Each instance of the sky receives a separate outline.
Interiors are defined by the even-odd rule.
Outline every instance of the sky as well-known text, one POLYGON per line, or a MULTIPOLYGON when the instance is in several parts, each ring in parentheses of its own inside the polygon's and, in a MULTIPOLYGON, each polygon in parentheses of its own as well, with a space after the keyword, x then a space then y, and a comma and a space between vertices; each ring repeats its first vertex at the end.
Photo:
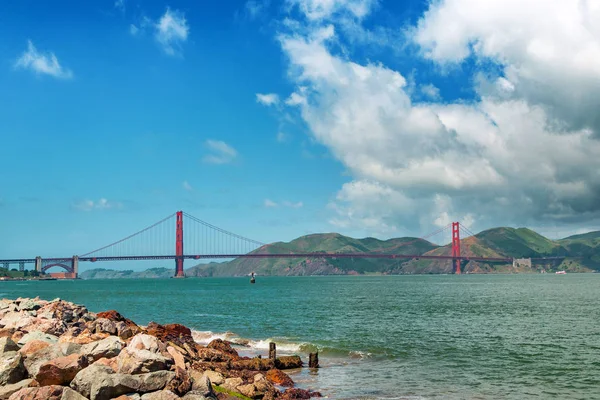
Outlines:
POLYGON ((307 233, 338 232, 355 237, 421 236, 457 220, 474 232, 498 226, 529 227, 553 238, 600 229, 600 29, 600 0, 232 0, 216 2, 119 0, 42 2, 26 0, 0 3, 0 252, 2 258, 82 254, 128 235, 179 210, 230 231, 263 242, 290 240, 307 233))

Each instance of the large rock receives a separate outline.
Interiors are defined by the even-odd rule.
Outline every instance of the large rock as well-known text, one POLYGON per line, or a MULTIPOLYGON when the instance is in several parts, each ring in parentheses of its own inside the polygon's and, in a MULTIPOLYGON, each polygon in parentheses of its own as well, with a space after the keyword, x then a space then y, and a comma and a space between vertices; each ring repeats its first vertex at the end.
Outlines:
POLYGON ((9 400, 62 400, 63 392, 65 387, 59 386, 47 386, 43 387, 38 387, 24 388, 13 394, 9 398, 9 400))
POLYGON ((33 381, 33 379, 25 379, 13 384, 4 385, 0 386, 0 400, 5 400, 9 398, 12 394, 20 390, 29 386, 33 381))
POLYGON ((0 386, 15 383, 27 377, 27 372, 23 364, 23 360, 21 354, 14 352, 6 352, 0 359, 0 386))
POLYGON ((221 339, 216 339, 212 340, 206 347, 221 351, 230 355, 234 357, 238 357, 238 354, 236 350, 232 348, 230 342, 224 341, 221 339))
POLYGON ((184 395, 192 389, 192 380, 190 376, 186 370, 176 367, 176 373, 174 378, 170 381, 168 383, 165 388, 180 396, 184 395))
POLYGON ((116 373, 109 367, 102 365, 93 364, 79 372, 75 377, 71 383, 71 387, 82 395, 92 400, 107 400, 128 393, 146 393, 161 390, 166 386, 168 382, 174 378, 175 373, 170 371, 159 371, 150 373, 135 375, 131 375, 116 373))
POLYGON ((124 346, 124 342, 119 338, 115 336, 110 336, 106 338, 99 341, 86 344, 81 347, 81 353, 89 357, 91 363, 101 358, 109 358, 116 357, 121 351, 124 346))
POLYGON ((174 361, 176 367, 183 369, 186 369, 184 356, 177 350, 173 347, 172 346, 168 346, 166 351, 170 354, 174 361))
POLYGON ((62 400, 87 400, 87 399, 74 390, 68 387, 64 387, 63 392, 61 399, 62 400))
POLYGON ((279 369, 291 369, 300 368, 303 366, 303 362, 299 356, 284 356, 277 358, 275 361, 275 366, 279 369))
POLYGON ((150 372, 167 369, 173 364, 173 360, 170 359, 163 356, 159 353, 155 353, 148 350, 127 347, 122 350, 116 359, 116 371, 121 373, 132 374, 137 374, 150 372))
MULTIPOLYGON (((192 377, 192 391, 200 394, 207 397, 214 395, 212 383, 218 384, 216 382, 212 382, 207 375, 199 373, 201 372, 192 370, 189 375, 192 377)), ((224 378, 220 383, 224 383, 224 378)))
POLYGON ((10 352, 18 351, 20 349, 18 345, 9 337, 1 337, 0 340, 0 357, 4 355, 5 353, 10 352))
POLYGON ((116 327, 115 322, 105 318, 97 318, 95 322, 94 321, 95 332, 98 333, 107 333, 111 335, 116 335, 117 331, 116 327))
POLYGON ((37 340, 33 340, 28 342, 18 351, 25 357, 26 357, 36 352, 45 348, 49 347, 51 344, 48 342, 37 340))
POLYGON ((166 350, 166 346, 155 337, 147 334, 140 333, 134 336, 128 344, 128 348, 143 350, 147 350, 155 353, 162 352, 166 350))
POLYGON ((37 310, 41 308, 41 306, 38 301, 40 300, 38 299, 25 299, 19 303, 17 310, 21 311, 26 310, 37 310))
POLYGON ((267 371, 274 368, 276 364, 272 359, 253 358, 251 359, 242 359, 231 362, 231 369, 238 370, 248 370, 263 371, 267 371))
POLYGON ((183 325, 177 324, 173 324, 161 325, 154 322, 150 322, 144 331, 148 334, 156 337, 164 343, 172 342, 179 346, 183 346, 184 342, 191 345, 195 345, 195 342, 191 334, 191 330, 183 325))
POLYGON ((61 350, 58 344, 53 344, 55 345, 50 345, 25 356, 24 365, 28 372, 30 377, 35 377, 39 371, 40 366, 49 361, 61 357, 65 355, 61 350))
POLYGON ((220 385, 224 383, 225 382, 225 378, 221 373, 211 370, 207 370, 202 374, 206 377, 214 384, 216 385, 220 385))
POLYGON ((293 380, 285 373, 278 369, 272 369, 266 372, 266 379, 270 382, 277 385, 287 387, 292 387, 294 384, 293 380))
POLYGON ((308 390, 296 388, 291 388, 284 390, 286 391, 277 398, 283 400, 309 399, 313 397, 322 397, 319 392, 315 392, 308 390))
POLYGON ((222 387, 230 391, 237 391, 237 387, 243 384, 243 379, 238 377, 234 378, 230 378, 224 380, 226 381, 222 384, 222 387))
POLYGON ((170 390, 161 390, 163 391, 159 391, 151 393, 144 394, 141 398, 141 400, 178 400, 181 398, 170 390))
POLYGON ((105 333, 96 333, 92 332, 87 329, 82 330, 79 328, 71 328, 59 338, 59 342, 63 342, 74 343, 84 345, 99 341, 106 338, 110 336, 109 334, 105 333))
POLYGON ((31 341, 41 341, 53 344, 58 342, 58 337, 54 335, 49 334, 39 331, 35 331, 25 334, 18 342, 19 346, 23 346, 31 341))
POLYGON ((22 328, 31 324, 35 321, 35 317, 33 317, 23 311, 19 312, 13 311, 4 315, 4 316, 0 321, 0 325, 7 329, 13 329, 17 330, 22 328))
POLYGON ((114 323, 116 329, 116 333, 121 339, 125 340, 136 335, 141 332, 141 328, 136 324, 132 321, 122 316, 121 314, 114 310, 109 311, 101 312, 97 314, 97 319, 106 319, 114 323))
POLYGON ((41 365, 35 379, 41 386, 56 385, 64 385, 70 383, 77 373, 88 366, 88 358, 79 354, 72 354, 72 355, 61 357, 47 362, 41 365))
POLYGON ((269 382, 266 379, 262 374, 258 374, 254 376, 254 382, 246 385, 241 385, 237 387, 237 391, 246 396, 254 399, 263 398, 268 391, 274 391, 273 385, 269 382))

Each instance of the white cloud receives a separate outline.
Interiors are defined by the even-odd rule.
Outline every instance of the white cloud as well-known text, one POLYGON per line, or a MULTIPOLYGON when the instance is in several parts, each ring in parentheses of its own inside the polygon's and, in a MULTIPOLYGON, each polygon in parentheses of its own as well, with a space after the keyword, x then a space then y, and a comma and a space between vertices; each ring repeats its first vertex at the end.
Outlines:
POLYGON ((297 92, 293 92, 285 101, 286 105, 293 106, 303 105, 307 102, 305 95, 302 94, 297 92))
POLYGON ((216 164, 224 164, 232 162, 236 158, 238 154, 236 150, 225 142, 216 140, 208 140, 204 143, 208 149, 210 153, 203 157, 203 161, 207 163, 216 164))
POLYGON ((114 5, 114 7, 124 12, 125 10, 125 0, 115 0, 114 5))
POLYGON ((288 5, 297 7, 304 14, 307 19, 314 21, 328 19, 339 14, 346 14, 358 19, 361 19, 368 15, 374 5, 378 3, 378 0, 286 0, 288 5))
POLYGON ((193 187, 191 186, 187 180, 185 181, 183 181, 182 186, 184 190, 189 191, 193 191, 193 187))
POLYGON ((264 207, 269 208, 273 208, 278 207, 278 204, 275 202, 269 199, 265 199, 264 202, 264 207))
POLYGON ((257 93, 256 96, 256 100, 257 102, 267 106, 277 105, 279 102, 279 97, 277 94, 271 93, 267 94, 263 94, 257 93))
POLYGON ((14 64, 15 68, 22 69, 28 69, 37 74, 43 74, 52 76, 56 78, 65 79, 70 79, 73 75, 72 71, 61 66, 55 54, 51 52, 45 54, 38 52, 32 41, 28 41, 28 48, 19 58, 14 64))
POLYGON ((103 210, 116 209, 120 209, 124 206, 122 203, 114 201, 110 201, 105 198, 101 198, 97 201, 87 199, 73 204, 73 208, 82 211, 103 210))
POLYGON ((438 88, 432 84, 428 84, 424 85, 421 85, 420 88, 422 94, 431 100, 438 100, 441 98, 439 88, 438 88))
MULTIPOLYGON (((458 0, 436 1, 414 32, 415 40, 423 47, 425 56, 441 63, 462 62, 470 52, 502 64, 505 76, 485 77, 486 70, 476 70, 472 80, 478 83, 480 98, 452 103, 414 103, 405 76, 378 62, 360 64, 349 59, 348 52, 335 54, 341 39, 335 16, 354 12, 350 9, 336 8, 353 2, 318 1, 297 4, 307 15, 308 23, 286 24, 291 30, 279 35, 281 46, 290 63, 290 77, 295 85, 306 88, 303 94, 306 101, 298 104, 303 119, 315 140, 326 147, 347 169, 353 180, 343 186, 329 206, 334 214, 330 222, 339 227, 391 234, 398 231, 425 232, 451 220, 465 220, 483 227, 512 224, 600 222, 600 143, 599 139, 600 77, 596 54, 600 29, 594 24, 568 32, 567 25, 586 24, 575 2, 557 1, 549 9, 542 6, 550 3, 531 0, 508 6, 505 1, 476 1, 458 0), (533 37, 545 38, 556 24, 557 45, 547 45, 553 41, 531 42, 520 35, 530 32, 533 37), (557 48, 572 57, 563 67, 554 65, 557 48), (570 101, 556 113, 556 104, 575 95, 567 90, 570 84, 579 100, 570 101), (563 14, 566 22, 553 18, 563 14), (565 96, 551 96, 552 90, 565 96), (578 62, 582 57, 588 60, 587 64, 578 62), (516 24, 503 24, 515 18, 516 24)), ((587 17, 596 16, 600 9, 587 1, 587 17)))
POLYGON ((171 10, 167 8, 165 13, 155 25, 155 37, 165 53, 169 55, 176 55, 180 53, 182 44, 187 40, 189 32, 189 27, 186 19, 184 13, 178 10, 171 10))
POLYGON ((302 201, 296 202, 285 201, 282 203, 285 207, 294 208, 302 208, 304 204, 303 203, 302 201))
POLYGON ((290 135, 286 134, 285 132, 279 131, 277 134, 276 138, 277 142, 281 143, 285 143, 286 142, 290 139, 290 135))

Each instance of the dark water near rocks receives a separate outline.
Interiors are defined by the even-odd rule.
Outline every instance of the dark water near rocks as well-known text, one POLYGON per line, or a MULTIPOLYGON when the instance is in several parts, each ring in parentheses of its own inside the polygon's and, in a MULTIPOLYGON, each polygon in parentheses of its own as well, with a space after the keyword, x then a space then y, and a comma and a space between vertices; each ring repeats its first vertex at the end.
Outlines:
POLYGON ((20 282, 0 282, 0 297, 37 296, 47 299, 58 297, 86 305, 93 311, 116 309, 141 325, 153 320, 161 323, 178 322, 195 329, 198 340, 207 341, 216 336, 237 340, 252 339, 244 352, 266 354, 269 340, 277 341, 280 353, 286 351, 307 356, 309 351, 319 348, 322 368, 315 373, 304 370, 291 376, 302 386, 320 390, 330 398, 393 399, 591 399, 600 397, 600 274, 562 275, 383 276, 303 277, 258 277, 254 286, 245 278, 20 282))

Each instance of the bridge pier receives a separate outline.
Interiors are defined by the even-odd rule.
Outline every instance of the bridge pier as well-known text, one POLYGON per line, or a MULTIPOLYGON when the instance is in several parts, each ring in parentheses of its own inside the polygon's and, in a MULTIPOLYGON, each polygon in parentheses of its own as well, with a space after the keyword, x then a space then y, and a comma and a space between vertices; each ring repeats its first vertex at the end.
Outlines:
POLYGON ((7 270, 11 269, 10 268, 10 264, 8 262, 4 262, 3 264, 3 268, 7 270))
POLYGON ((35 260, 35 269, 38 273, 42 273, 42 266, 43 268, 42 262, 42 258, 39 256, 37 256, 35 260))
POLYGON ((71 265, 73 273, 73 277, 76 278, 78 277, 78 262, 79 262, 77 254, 72 257, 72 260, 71 265))
POLYGON ((181 278, 185 277, 184 268, 183 240, 183 212, 179 210, 176 214, 176 253, 175 262, 176 266, 175 277, 177 278, 181 278))
POLYGON ((454 274, 461 274, 461 261, 460 256, 461 258, 460 247, 460 232, 459 222, 452 222, 452 243, 451 247, 454 267, 454 274))
POLYGON ((25 263, 21 261, 20 263, 19 261, 19 271, 22 272, 23 272, 25 268, 24 269, 25 263))

